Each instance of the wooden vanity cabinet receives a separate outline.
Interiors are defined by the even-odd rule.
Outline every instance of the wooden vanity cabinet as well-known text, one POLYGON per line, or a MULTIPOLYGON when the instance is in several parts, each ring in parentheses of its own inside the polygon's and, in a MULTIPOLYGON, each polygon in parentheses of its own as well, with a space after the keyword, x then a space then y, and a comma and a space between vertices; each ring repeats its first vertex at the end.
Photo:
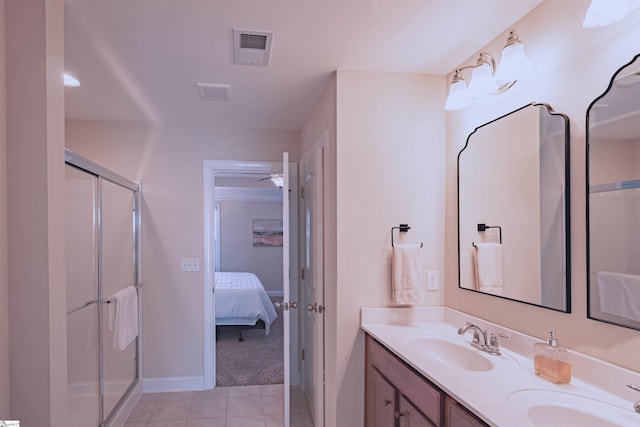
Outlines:
POLYGON ((485 426, 486 424, 480 420, 472 413, 450 396, 445 396, 445 427, 472 427, 485 426))
POLYGON ((484 427, 486 424, 408 365, 367 334, 365 348, 366 384, 365 389, 365 427, 484 427))

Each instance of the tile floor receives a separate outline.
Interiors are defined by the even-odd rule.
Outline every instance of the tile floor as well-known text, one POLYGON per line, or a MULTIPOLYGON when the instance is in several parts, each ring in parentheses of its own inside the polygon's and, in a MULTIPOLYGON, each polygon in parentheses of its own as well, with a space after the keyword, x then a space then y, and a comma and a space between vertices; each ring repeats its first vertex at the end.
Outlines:
MULTIPOLYGON (((275 385, 228 387, 218 387, 214 390, 187 392, 155 393, 143 394, 124 427, 282 427, 284 423, 283 384, 275 385)), ((301 389, 292 388, 290 427, 313 427, 305 397, 301 389)))

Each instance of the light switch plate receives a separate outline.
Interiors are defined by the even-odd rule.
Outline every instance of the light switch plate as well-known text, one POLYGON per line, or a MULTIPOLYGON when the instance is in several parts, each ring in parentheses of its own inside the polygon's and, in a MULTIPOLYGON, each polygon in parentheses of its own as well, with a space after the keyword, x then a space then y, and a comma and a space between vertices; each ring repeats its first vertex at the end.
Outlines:
POLYGON ((199 259, 197 258, 182 258, 181 261, 181 271, 184 272, 198 272, 199 270, 199 259))
POLYGON ((439 271, 428 271, 427 274, 427 290, 439 290, 438 272, 439 271))

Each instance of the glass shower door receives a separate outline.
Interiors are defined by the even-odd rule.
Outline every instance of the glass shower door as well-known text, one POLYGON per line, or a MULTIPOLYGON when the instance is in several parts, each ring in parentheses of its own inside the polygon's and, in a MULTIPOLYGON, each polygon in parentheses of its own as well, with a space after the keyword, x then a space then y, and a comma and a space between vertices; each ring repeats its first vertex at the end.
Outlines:
POLYGON ((137 185, 111 174, 109 180, 102 175, 109 172, 98 167, 99 174, 67 162, 66 169, 66 203, 65 244, 67 264, 67 332, 68 408, 70 427, 88 427, 109 426, 121 403, 125 401, 138 382, 138 338, 134 338, 126 345, 115 341, 114 319, 115 305, 111 300, 115 293, 129 286, 137 286, 137 231, 140 216, 136 215, 137 185))
POLYGON ((135 193, 129 189, 103 179, 101 187, 101 207, 100 211, 101 237, 101 281, 103 301, 109 302, 103 305, 101 325, 103 364, 103 412, 105 418, 110 414, 137 378, 137 338, 120 351, 114 340, 114 335, 111 302, 112 295, 128 286, 136 285, 134 225, 135 193))
POLYGON ((67 315, 68 407, 70 427, 99 426, 100 420, 99 364, 98 347, 98 272, 97 268, 98 248, 97 223, 97 177, 72 166, 66 165, 66 233, 67 315))

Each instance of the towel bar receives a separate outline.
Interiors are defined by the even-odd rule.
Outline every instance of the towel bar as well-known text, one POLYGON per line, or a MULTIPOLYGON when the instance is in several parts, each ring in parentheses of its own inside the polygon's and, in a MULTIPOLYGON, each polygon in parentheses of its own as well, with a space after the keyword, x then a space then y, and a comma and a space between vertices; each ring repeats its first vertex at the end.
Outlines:
MULTIPOLYGON (((142 287, 144 285, 141 283, 137 283, 134 285, 132 285, 136 288, 134 289, 138 289, 142 287)), ((106 299, 105 303, 109 304, 111 303, 111 299, 107 300, 106 299)))
MULTIPOLYGON (((399 232, 407 232, 411 227, 407 224, 399 224, 399 226, 391 228, 391 240, 392 248, 395 247, 394 244, 393 230, 398 228, 399 232)), ((421 249, 423 247, 423 243, 421 241, 420 245, 421 249)))
MULTIPOLYGON (((483 232, 490 228, 498 228, 499 230, 499 243, 502 244, 502 230, 501 226, 495 225, 496 226, 491 226, 481 223, 477 225, 477 231, 479 232, 483 232)), ((473 246, 476 247, 475 243, 471 242, 473 246)))

